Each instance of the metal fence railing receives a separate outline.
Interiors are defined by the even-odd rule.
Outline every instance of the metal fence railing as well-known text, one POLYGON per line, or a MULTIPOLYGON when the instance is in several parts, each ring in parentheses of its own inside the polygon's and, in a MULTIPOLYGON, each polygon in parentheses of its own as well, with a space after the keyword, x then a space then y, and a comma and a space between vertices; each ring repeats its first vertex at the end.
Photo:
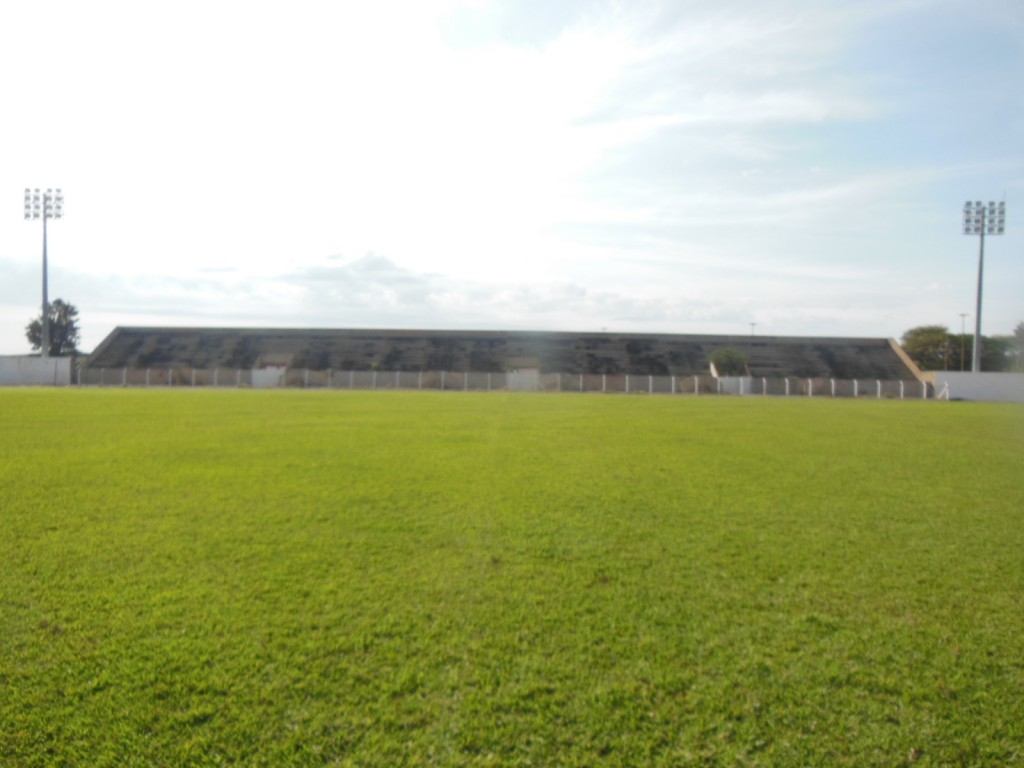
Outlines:
POLYGON ((518 372, 469 372, 435 371, 323 370, 283 368, 254 369, 155 367, 151 368, 81 368, 76 373, 76 383, 81 386, 144 387, 298 388, 349 390, 407 390, 518 391, 682 395, 705 395, 712 394, 754 396, 901 399, 933 399, 936 391, 930 383, 913 380, 850 379, 819 378, 715 377, 710 375, 676 376, 518 372))

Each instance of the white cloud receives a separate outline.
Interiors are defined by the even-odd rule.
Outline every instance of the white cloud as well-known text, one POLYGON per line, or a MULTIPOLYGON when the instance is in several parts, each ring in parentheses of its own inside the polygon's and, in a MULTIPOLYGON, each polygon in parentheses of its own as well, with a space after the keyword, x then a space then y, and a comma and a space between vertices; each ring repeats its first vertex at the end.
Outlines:
MULTIPOLYGON (((796 334, 807 324, 852 334, 902 332, 902 325, 960 312, 972 293, 956 219, 963 196, 992 196, 1024 185, 1021 108, 1010 99, 984 114, 891 42, 956 32, 966 49, 985 50, 984 69, 1012 88, 1022 69, 1019 23, 955 29, 948 2, 822 2, 628 3, 383 2, 370 4, 195 2, 145 4, 100 0, 95 3, 12 4, 0 10, 0 67, 21 75, 0 81, 0 102, 8 115, 0 165, 16 187, 0 192, 0 264, 7 280, 5 312, 21 317, 37 303, 39 228, 17 219, 21 185, 61 184, 67 194, 67 218, 50 229, 54 292, 81 305, 83 320, 150 317, 226 324, 603 327, 710 330, 754 315, 796 334), (948 287, 924 302, 903 264, 948 287)), ((1021 277, 997 261, 991 303, 1001 325, 1017 310, 999 305, 1021 292, 1021 277)), ((0 351, 19 351, 24 320, 1 316, 0 351)), ((987 19, 1011 16, 1009 4, 990 0, 987 19)), ((1020 249, 1014 229, 998 248, 1020 249)))

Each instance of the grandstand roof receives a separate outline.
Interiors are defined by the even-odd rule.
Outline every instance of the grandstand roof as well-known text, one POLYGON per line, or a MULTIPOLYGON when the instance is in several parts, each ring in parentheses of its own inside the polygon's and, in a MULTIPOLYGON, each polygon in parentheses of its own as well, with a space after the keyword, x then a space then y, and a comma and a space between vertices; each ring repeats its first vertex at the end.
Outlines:
POLYGON ((708 373, 711 355, 719 348, 732 347, 746 358, 751 375, 770 377, 802 377, 894 379, 914 380, 919 375, 891 339, 612 333, 423 330, 118 327, 98 346, 86 363, 91 368, 189 367, 198 369, 263 367, 277 365, 315 370, 490 371, 537 369, 543 372, 650 375, 696 375, 708 373))

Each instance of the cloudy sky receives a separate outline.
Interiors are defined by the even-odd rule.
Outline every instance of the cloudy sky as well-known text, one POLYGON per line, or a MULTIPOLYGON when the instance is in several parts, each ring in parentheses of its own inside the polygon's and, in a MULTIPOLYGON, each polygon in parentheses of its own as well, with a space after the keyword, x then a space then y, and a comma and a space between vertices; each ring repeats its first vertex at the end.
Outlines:
POLYGON ((978 241, 959 233, 964 200, 1007 200, 1007 235, 986 241, 984 333, 1009 333, 1024 317, 1024 10, 1019 0, 630 0, 372 0, 89 0, 3 3, 0 18, 0 355, 28 352, 24 329, 41 304, 41 223, 23 221, 24 187, 62 187, 66 218, 49 226, 50 298, 64 298, 80 308, 83 350, 91 350, 117 325, 509 329, 707 333, 751 333, 789 335, 897 336, 917 324, 973 325, 978 241))

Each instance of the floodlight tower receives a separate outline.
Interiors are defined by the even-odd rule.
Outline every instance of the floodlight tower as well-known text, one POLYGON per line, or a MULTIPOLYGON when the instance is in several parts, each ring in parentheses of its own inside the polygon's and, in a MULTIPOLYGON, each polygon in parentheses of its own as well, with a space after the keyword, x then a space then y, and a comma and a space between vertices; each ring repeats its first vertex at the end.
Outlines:
POLYGON ((42 219, 43 225, 42 258, 42 309, 41 332, 41 354, 45 359, 50 353, 50 327, 48 293, 47 238, 47 220, 63 218, 63 194, 61 189, 48 188, 43 192, 38 188, 30 189, 25 187, 24 198, 24 216, 26 220, 35 220, 42 219))
POLYGON ((960 340, 961 344, 960 367, 961 373, 964 369, 965 365, 965 354, 964 350, 965 344, 965 320, 969 313, 959 313, 961 318, 961 333, 960 340))
POLYGON ((998 203, 991 201, 986 204, 980 201, 973 202, 968 201, 964 203, 963 216, 963 235, 979 235, 979 254, 974 338, 972 354, 972 372, 977 373, 981 371, 981 326, 983 271, 985 235, 1002 235, 1005 231, 1005 202, 998 203))

